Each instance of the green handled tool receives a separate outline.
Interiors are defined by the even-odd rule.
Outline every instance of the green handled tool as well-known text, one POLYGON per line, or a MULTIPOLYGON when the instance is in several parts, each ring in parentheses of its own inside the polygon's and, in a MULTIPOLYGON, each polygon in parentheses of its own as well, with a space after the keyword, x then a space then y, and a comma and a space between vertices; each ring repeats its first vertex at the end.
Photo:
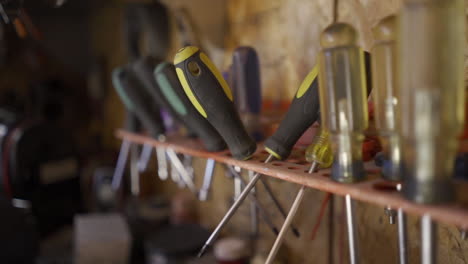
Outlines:
MULTIPOLYGON (((185 125, 199 136, 208 151, 220 151, 226 148, 226 144, 217 131, 213 127, 194 107, 186 95, 178 79, 174 65, 164 62, 158 65, 154 71, 154 77, 161 91, 162 95, 178 115, 185 125)), ((205 173, 203 184, 198 194, 200 200, 207 200, 215 165, 215 161, 212 159, 208 159, 206 164, 205 173)))
MULTIPOLYGON (((164 128, 162 125, 162 120, 159 113, 159 108, 153 104, 152 104, 144 90, 140 85, 138 81, 130 70, 126 67, 118 68, 113 71, 112 78, 115 89, 122 100, 130 115, 135 116, 141 121, 143 125, 153 137, 157 138, 164 133, 164 128)), ((131 146, 130 142, 125 140, 122 144, 112 182, 113 189, 118 189, 121 183, 128 153, 130 150, 132 155, 131 170, 132 193, 137 194, 139 193, 138 175, 137 174, 136 165, 133 161, 135 160, 136 152, 135 148, 131 146)), ((135 121, 132 117, 130 126, 135 126, 135 121)))
POLYGON ((220 135, 213 127, 194 107, 186 95, 178 79, 174 65, 166 62, 158 64, 154 72, 154 77, 159 87, 162 96, 168 103, 173 110, 179 117, 183 123, 199 137, 202 141, 207 150, 212 152, 224 150, 226 148, 226 144, 220 135))

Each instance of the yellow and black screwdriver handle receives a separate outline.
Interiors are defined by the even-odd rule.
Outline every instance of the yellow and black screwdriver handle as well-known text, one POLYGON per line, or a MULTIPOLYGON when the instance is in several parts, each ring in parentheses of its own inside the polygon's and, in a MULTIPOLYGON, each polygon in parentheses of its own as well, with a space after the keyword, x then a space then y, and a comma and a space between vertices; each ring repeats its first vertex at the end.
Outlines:
MULTIPOLYGON (((286 114, 275 133, 265 141, 265 150, 275 157, 277 159, 282 160, 288 158, 294 145, 308 128, 314 123, 319 120, 320 116, 319 109, 320 111, 318 81, 318 66, 316 65, 304 79, 296 93, 286 114)), ((372 87, 370 69, 370 53, 363 51, 364 52, 366 68, 366 79, 368 90, 368 94, 370 94, 372 87)))
POLYGON ((316 65, 303 81, 296 93, 285 116, 274 134, 265 141, 265 150, 275 157, 277 159, 281 160, 285 159, 289 156, 294 145, 302 135, 312 124, 318 120, 320 107, 319 103, 318 82, 317 73, 318 75, 318 68, 316 65))
POLYGON ((233 157, 237 159, 244 160, 249 159, 256 150, 256 144, 246 131, 233 104, 233 96, 231 91, 226 82, 221 75, 219 71, 205 53, 201 52, 198 47, 188 46, 178 51, 174 60, 177 75, 185 93, 193 105, 202 116, 207 119, 223 138, 227 144, 233 157))

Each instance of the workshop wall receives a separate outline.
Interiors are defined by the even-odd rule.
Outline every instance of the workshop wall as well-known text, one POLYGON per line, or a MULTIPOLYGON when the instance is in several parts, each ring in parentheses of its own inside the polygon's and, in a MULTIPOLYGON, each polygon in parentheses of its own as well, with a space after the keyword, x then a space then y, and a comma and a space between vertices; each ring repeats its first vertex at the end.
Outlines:
MULTIPOLYGON (((219 39, 224 39, 225 57, 216 64, 226 67, 230 64, 230 55, 233 49, 240 45, 247 45, 255 47, 260 57, 263 94, 264 98, 275 101, 290 100, 300 83, 315 63, 319 45, 319 34, 332 20, 332 0, 239 0, 219 1, 209 0, 197 1, 163 1, 172 7, 179 5, 192 5, 192 14, 204 38, 210 38, 217 50, 222 48, 219 39), (225 13, 213 12, 208 2, 216 8, 224 8, 225 13), (218 22, 213 22, 213 16, 217 16, 218 22), (215 2, 224 4, 216 7, 215 2)), ((301 238, 294 238, 290 232, 286 237, 282 254, 286 263, 348 263, 347 248, 342 202, 340 197, 335 198, 333 215, 331 219, 327 210, 315 239, 311 240, 310 236, 319 214, 321 204, 325 194, 314 190, 308 190, 294 222, 302 233, 301 238), (330 226, 334 231, 331 252, 328 237, 330 226)), ((397 233, 395 224, 390 226, 382 208, 357 202, 357 221, 362 263, 397 263, 397 233)), ((115 5, 101 8, 92 14, 95 52, 106 57, 110 69, 126 62, 120 27, 123 8, 123 1, 114 0, 115 5)), ((365 50, 370 50, 373 43, 371 28, 380 19, 395 12, 401 6, 401 0, 341 0, 339 8, 339 21, 348 22, 355 26, 360 35, 359 42, 365 50)), ((222 165, 217 165, 212 188, 212 200, 199 204, 199 214, 201 222, 212 229, 227 210, 232 201, 233 187, 232 180, 225 177, 222 165)), ((468 241, 460 240, 459 231, 453 226, 438 225, 439 239, 439 263, 455 264, 468 263, 468 241)), ((106 104, 106 143, 116 146, 118 142, 113 137, 114 129, 120 127, 123 121, 123 107, 114 92, 106 104)), ((408 242, 410 263, 419 263, 420 242, 419 218, 408 216, 408 242)), ((249 232, 248 202, 246 201, 231 223, 226 227, 224 234, 247 237, 249 232)), ((270 179, 276 193, 285 207, 289 208, 299 187, 293 184, 270 179)), ((274 237, 261 221, 260 239, 255 247, 261 255, 266 256, 274 240, 274 237)), ((283 221, 259 183, 258 192, 261 201, 272 215, 276 225, 280 227, 283 221)), ((196 184, 200 186, 205 160, 195 158, 194 165, 196 172, 196 184)), ((158 191, 171 195, 178 190, 172 182, 158 183, 158 191)), ((174 41, 171 57, 178 47, 177 41, 174 41)))

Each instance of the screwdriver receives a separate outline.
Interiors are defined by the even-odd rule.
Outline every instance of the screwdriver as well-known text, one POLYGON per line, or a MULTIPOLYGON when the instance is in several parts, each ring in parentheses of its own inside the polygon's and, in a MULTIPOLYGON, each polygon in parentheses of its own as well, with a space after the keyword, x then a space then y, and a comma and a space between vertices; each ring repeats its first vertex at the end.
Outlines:
MULTIPOLYGON (((318 114, 318 90, 317 86, 318 82, 314 80, 317 74, 316 68, 304 80, 294 98, 289 110, 275 134, 266 141, 265 146, 266 151, 270 153, 268 158, 263 162, 267 163, 276 158, 281 160, 288 157, 294 144, 308 127, 317 120, 318 114)), ((189 83, 184 75, 200 75, 206 68, 202 69, 194 64, 199 64, 198 57, 202 58, 206 56, 195 47, 187 47, 178 53, 175 60, 179 78, 186 92, 194 105, 198 105, 197 109, 204 114, 204 109, 198 102, 199 96, 195 97, 190 86, 197 84, 192 80, 196 77, 191 77, 189 83), (179 67, 179 64, 183 64, 185 71, 179 67), (191 72, 187 69, 191 63, 191 72), (189 59, 194 57, 194 60, 189 59)), ((241 194, 228 211, 211 235, 198 255, 202 256, 205 251, 214 241, 223 227, 233 215, 259 179, 261 178, 261 174, 256 173, 245 187, 241 194)), ((216 103, 220 103, 218 99, 214 98, 216 103)), ((203 87, 208 90, 208 84, 203 87)), ((213 112, 215 113, 220 112, 220 110, 213 112)), ((229 89, 225 83, 224 86, 229 89)), ((197 88, 202 89, 202 86, 197 88)))
POLYGON ((235 49, 233 53, 231 72, 229 76, 229 84, 233 91, 234 101, 235 105, 248 132, 257 141, 261 141, 263 136, 262 134, 260 122, 260 115, 262 102, 261 97, 261 83, 258 54, 253 47, 243 46, 235 49))
MULTIPOLYGON (((455 191, 451 180, 454 170, 454 163, 457 152, 458 142, 457 138, 463 130, 465 110, 464 62, 465 30, 464 0, 448 0, 444 1, 428 0, 405 0, 403 4, 400 16, 398 43, 398 72, 401 95, 401 127, 399 131, 402 140, 403 166, 404 170, 403 195, 412 202, 427 204, 437 204, 455 201, 455 191)), ((436 247, 437 233, 430 214, 425 214, 421 220, 421 259, 424 264, 436 262, 436 247)))
MULTIPOLYGON (((168 63, 159 64, 155 71, 155 76, 164 94, 172 104, 180 106, 186 106, 187 110, 187 113, 190 112, 190 116, 186 114, 183 116, 196 127, 203 130, 207 130, 211 133, 204 132, 207 143, 213 144, 209 141, 216 141, 212 134, 212 127, 208 120, 202 117, 189 100, 181 84, 178 80, 174 66, 168 63), (171 100, 168 98, 174 98, 171 100), (178 98, 180 100, 174 100, 178 98)), ((260 207, 258 202, 254 196, 253 199, 255 205, 267 223, 276 234, 278 233, 277 229, 273 225, 266 214, 265 210, 260 207)), ((215 131, 213 131, 217 137, 220 135, 215 131)), ((202 189, 201 192, 201 196, 206 191, 202 189)), ((242 181, 239 175, 237 175, 240 180, 242 181)))
MULTIPOLYGON (((402 180, 401 157, 402 156, 400 138, 398 134, 400 98, 400 92, 396 83, 397 79, 396 46, 396 16, 392 15, 382 19, 373 29, 375 41, 372 51, 372 78, 374 90, 373 93, 375 120, 376 127, 379 131, 380 139, 384 146, 383 161, 382 177, 388 181, 399 182, 402 180)), ((404 264, 408 262, 406 251, 406 217, 401 207, 396 211, 387 205, 385 212, 390 215, 390 223, 393 224, 393 219, 396 214, 398 217, 398 235, 399 263, 404 264)))
MULTIPOLYGON (((163 115, 163 119, 171 118, 173 122, 163 122, 166 124, 173 123, 174 120, 181 124, 180 119, 172 108, 162 95, 161 90, 154 80, 153 71, 156 66, 160 61, 151 56, 145 56, 134 61, 131 65, 131 67, 136 76, 141 83, 141 87, 146 90, 147 94, 151 96, 155 104, 169 113, 169 115, 163 115)), ((162 162, 166 160, 166 154, 160 146, 155 148, 158 161, 158 173, 160 177, 166 178, 168 173, 167 168, 167 164, 162 164, 162 162)), ((179 168, 172 163, 172 171, 171 169, 172 174, 176 175, 175 180, 180 178, 177 168, 179 168)), ((146 152, 151 152, 152 146, 145 144, 142 153, 142 157, 146 152)), ((161 136, 158 140, 164 141, 165 137, 161 136)), ((183 181, 177 181, 182 184, 183 184, 183 181)), ((171 128, 166 127, 168 131, 171 128)), ((173 158, 179 158, 177 155, 173 158)))
POLYGON ((177 75, 188 98, 200 114, 209 121, 218 132, 227 144, 230 151, 233 157, 240 160, 246 160, 250 158, 255 151, 257 146, 250 136, 248 135, 232 102, 233 98, 232 93, 226 82, 209 58, 197 48, 192 46, 188 46, 180 50, 175 56, 174 63, 177 75))
MULTIPOLYGON (((305 153, 307 161, 312 163, 308 173, 313 173, 318 167, 322 168, 326 168, 330 167, 333 161, 333 155, 330 144, 329 139, 329 133, 323 129, 321 129, 314 139, 311 145, 307 148, 305 153)), ((279 234, 276 239, 265 263, 265 264, 269 264, 273 263, 275 257, 281 245, 287 230, 293 219, 303 199, 306 187, 303 184, 297 194, 286 219, 282 226, 279 234)))
MULTIPOLYGON (((230 67, 231 71, 229 75, 229 84, 233 91, 234 103, 239 113, 244 125, 249 133, 257 142, 263 140, 262 127, 260 121, 260 115, 262 103, 261 94, 261 82, 259 60, 257 53, 253 47, 243 46, 235 49, 232 56, 232 66, 230 67)), ((251 203, 251 207, 250 211, 251 217, 252 237, 258 237, 258 222, 257 211, 255 204, 251 203)), ((252 195, 256 195, 255 186, 252 190, 252 195)), ((271 188, 267 185, 267 189, 271 194, 271 188)), ((250 170, 249 174, 253 176, 250 170)), ((267 183, 265 180, 263 183, 267 183)))
MULTIPOLYGON (((219 134, 213 127, 194 107, 186 95, 179 81, 174 65, 167 62, 162 62, 154 69, 154 77, 161 91, 163 96, 179 116, 183 123, 198 135, 207 150, 211 152, 220 151, 226 149, 226 144, 219 134)), ((215 165, 215 161, 212 159, 208 159, 205 168, 205 174, 204 181, 198 195, 200 200, 207 200, 210 186, 215 165)))
MULTIPOLYGON (((164 133, 164 129, 159 112, 159 108, 155 105, 151 103, 150 98, 139 84, 132 72, 128 67, 122 67, 114 70, 112 74, 112 78, 113 84, 117 92, 127 109, 139 119, 152 137, 157 138, 164 133)), ((112 185, 115 190, 120 187, 128 151, 130 144, 128 141, 123 141, 121 150, 112 182, 112 185)), ((132 161, 131 170, 132 193, 137 195, 139 191, 138 177, 135 173, 135 166, 132 161)))
MULTIPOLYGON (((164 140, 164 128, 162 125, 162 120, 159 114, 159 109, 158 104, 154 104, 151 96, 142 84, 130 66, 114 71, 113 76, 113 80, 119 95, 120 95, 126 106, 137 114, 145 126, 147 126, 150 133, 153 137, 159 140, 164 140)), ((168 149, 168 154, 178 172, 180 173, 183 181, 192 191, 195 191, 195 186, 192 180, 186 172, 177 156, 172 154, 168 149)), ((131 166, 132 178, 132 186, 135 188, 139 187, 138 181, 138 177, 135 166, 131 166)), ((116 180, 115 185, 117 189, 120 181, 116 180)), ((139 193, 136 189, 133 189, 132 193, 139 193)))
MULTIPOLYGON (((246 132, 232 103, 233 97, 229 87, 216 68, 204 53, 199 52, 199 49, 195 47, 186 47, 177 54, 175 60, 177 74, 185 92, 195 107, 218 131, 225 140, 234 158, 241 159, 248 159, 256 151, 256 144, 246 132), (206 112, 204 108, 207 108, 206 112)), ((239 201, 244 200, 250 190, 243 192, 244 196, 237 200, 234 204, 240 205, 239 201)))
MULTIPOLYGON (((344 23, 333 23, 322 32, 320 39, 322 49, 319 54, 319 70, 320 108, 322 125, 331 135, 331 140, 337 144, 333 144, 334 161, 332 167, 331 176, 333 180, 344 183, 353 183, 361 180, 365 177, 365 173, 362 158, 363 131, 368 127, 368 116, 366 92, 366 76, 364 58, 364 54, 357 44, 357 32, 351 25, 344 23)), ((350 263, 358 263, 358 254, 353 206, 351 196, 347 193, 345 200, 347 220, 350 263)))

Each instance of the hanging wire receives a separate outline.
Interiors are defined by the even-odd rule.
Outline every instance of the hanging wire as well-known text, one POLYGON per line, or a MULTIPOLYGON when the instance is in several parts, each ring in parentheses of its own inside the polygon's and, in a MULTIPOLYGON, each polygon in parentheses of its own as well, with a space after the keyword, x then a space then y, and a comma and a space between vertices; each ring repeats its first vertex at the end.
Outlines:
POLYGON ((333 7, 333 23, 336 23, 338 19, 338 10, 339 0, 334 0, 333 7))

